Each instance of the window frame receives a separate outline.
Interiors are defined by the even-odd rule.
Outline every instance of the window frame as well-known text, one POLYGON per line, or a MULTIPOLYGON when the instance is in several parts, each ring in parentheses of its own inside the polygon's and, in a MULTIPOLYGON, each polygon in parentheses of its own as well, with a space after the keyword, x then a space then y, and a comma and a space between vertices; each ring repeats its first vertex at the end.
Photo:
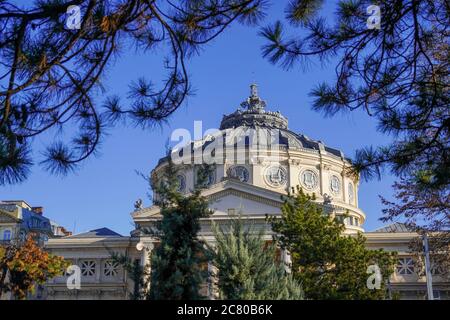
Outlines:
POLYGON ((118 276, 119 275, 120 267, 119 263, 109 259, 110 260, 105 260, 103 263, 103 276, 110 278, 113 278, 118 276))
POLYGON ((12 231, 8 229, 7 229, 3 231, 3 241, 11 241, 12 235, 12 231), (8 236, 8 237, 6 236, 7 234, 8 236))
POLYGON ((412 257, 399 257, 398 260, 396 267, 396 273, 400 275, 405 276, 412 275, 416 273, 416 269, 414 263, 414 261, 412 257))
POLYGON ((81 274, 82 276, 89 277, 95 276, 97 271, 97 263, 95 260, 89 259, 85 259, 87 260, 81 260, 80 264, 81 274))

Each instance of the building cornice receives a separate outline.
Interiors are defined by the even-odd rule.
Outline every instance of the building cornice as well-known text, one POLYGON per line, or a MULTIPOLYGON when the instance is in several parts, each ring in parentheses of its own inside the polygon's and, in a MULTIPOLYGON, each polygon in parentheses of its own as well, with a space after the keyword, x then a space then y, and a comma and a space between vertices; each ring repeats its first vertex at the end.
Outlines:
POLYGON ((386 233, 382 232, 368 232, 364 234, 367 244, 385 244, 389 243, 396 244, 400 244, 408 243, 415 238, 419 237, 419 234, 415 233, 406 232, 400 233, 394 233, 390 232, 386 233))
MULTIPOLYGON (((3 217, 10 220, 11 223, 20 223, 22 220, 13 215, 14 214, 0 208, 0 217, 3 217)), ((3 221, 1 222, 5 222, 7 221, 3 221)))
POLYGON ((96 248, 115 247, 113 248, 121 247, 125 247, 130 246, 131 243, 140 241, 138 238, 130 237, 119 237, 97 238, 77 238, 66 237, 62 238, 49 239, 46 244, 45 247, 49 249, 65 248, 80 248, 89 246, 89 248, 96 248))

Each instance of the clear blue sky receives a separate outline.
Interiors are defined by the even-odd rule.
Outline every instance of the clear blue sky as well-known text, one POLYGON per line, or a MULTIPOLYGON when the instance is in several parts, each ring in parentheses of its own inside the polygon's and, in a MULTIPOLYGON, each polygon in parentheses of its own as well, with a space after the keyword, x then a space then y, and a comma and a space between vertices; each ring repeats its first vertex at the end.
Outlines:
MULTIPOLYGON (((33 206, 43 206, 45 215, 72 230, 76 223, 76 233, 105 226, 127 236, 133 227, 130 215, 135 199, 143 198, 146 206, 152 203, 147 197, 148 184, 134 172, 137 170, 148 174, 164 154, 166 142, 172 131, 177 128, 186 128, 192 131, 194 120, 203 120, 204 129, 217 128, 223 115, 233 112, 249 94, 249 84, 254 81, 258 83, 260 96, 267 101, 269 110, 278 110, 288 117, 290 129, 321 141, 328 145, 342 150, 350 158, 356 149, 369 145, 385 144, 389 139, 376 131, 376 122, 360 111, 328 119, 310 109, 311 99, 307 94, 318 82, 334 79, 333 65, 311 64, 305 73, 300 66, 288 72, 272 65, 262 58, 260 49, 264 40, 257 36, 258 29, 235 25, 206 47, 201 54, 188 62, 188 68, 196 94, 171 117, 168 125, 150 130, 123 126, 110 130, 101 147, 99 155, 88 160, 75 173, 63 178, 51 176, 36 165, 28 180, 20 185, 0 187, 0 199, 24 199, 33 206)), ((114 65, 109 68, 105 83, 108 93, 120 94, 124 103, 129 83, 142 76, 158 80, 163 76, 161 69, 161 57, 158 53, 138 54, 132 49, 126 49, 114 65)), ((361 185, 359 193, 359 205, 368 216, 364 228, 369 231, 382 225, 379 220, 382 208, 378 195, 391 196, 392 177, 386 174, 381 181, 374 180, 361 185)), ((271 21, 282 14, 284 2, 277 2, 270 10, 266 22, 271 21)), ((57 135, 53 133, 36 140, 37 147, 57 135)), ((39 157, 39 147, 34 151, 39 157)), ((326 8, 328 14, 332 8, 326 8)))

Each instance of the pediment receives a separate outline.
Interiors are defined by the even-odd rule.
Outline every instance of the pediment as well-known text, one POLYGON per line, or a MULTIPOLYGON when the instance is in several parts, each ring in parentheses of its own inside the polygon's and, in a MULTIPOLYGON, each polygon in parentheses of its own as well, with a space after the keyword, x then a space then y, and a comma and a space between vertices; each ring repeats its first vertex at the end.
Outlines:
POLYGON ((213 216, 217 217, 222 216, 228 216, 231 214, 242 214, 248 216, 259 216, 272 215, 280 213, 281 203, 255 195, 231 189, 227 189, 209 198, 210 202, 209 206, 214 212, 213 216), (228 211, 232 209, 232 212, 228 211))
POLYGON ((0 223, 17 223, 21 220, 15 217, 11 214, 6 211, 0 209, 0 223))
POLYGON ((233 179, 229 179, 215 185, 208 189, 203 192, 204 196, 209 200, 214 201, 221 198, 229 195, 233 195, 239 197, 266 204, 276 207, 280 207, 283 203, 282 198, 283 194, 263 188, 246 183, 233 179))
MULTIPOLYGON (((210 208, 215 211, 215 215, 226 214, 227 209, 233 208, 237 211, 242 210, 242 212, 252 214, 271 214, 279 211, 283 203, 282 194, 235 180, 226 180, 212 186, 201 193, 204 197, 210 201, 210 208)), ((159 217, 159 206, 151 206, 132 213, 133 219, 138 220, 149 218, 155 218, 159 217)))

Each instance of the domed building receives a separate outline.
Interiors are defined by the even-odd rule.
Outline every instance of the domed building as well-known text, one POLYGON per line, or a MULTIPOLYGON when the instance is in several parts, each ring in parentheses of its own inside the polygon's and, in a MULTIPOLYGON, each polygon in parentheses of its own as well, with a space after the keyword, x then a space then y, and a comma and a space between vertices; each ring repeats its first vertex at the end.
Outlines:
MULTIPOLYGON (((176 145, 168 156, 161 158, 150 174, 153 185, 164 183, 165 168, 172 162, 177 170, 178 190, 186 195, 202 183, 202 195, 207 198, 214 213, 209 217, 201 220, 202 227, 199 236, 208 241, 215 241, 210 228, 212 220, 220 224, 239 214, 258 226, 267 229, 267 240, 272 239, 266 220, 267 215, 274 216, 281 215, 282 197, 294 188, 301 188, 306 192, 315 195, 315 201, 322 203, 330 214, 344 221, 346 234, 364 233, 369 248, 397 251, 400 257, 396 272, 390 279, 390 288, 403 298, 414 299, 426 297, 426 286, 425 277, 414 270, 413 257, 408 248, 410 240, 418 236, 400 224, 395 224, 370 232, 365 232, 363 227, 366 217, 358 203, 359 177, 352 169, 351 161, 339 150, 288 129, 288 120, 279 112, 270 111, 265 102, 258 96, 257 86, 253 84, 248 98, 231 114, 223 116, 219 129, 197 140, 185 140, 176 145), (204 163, 211 164, 206 179, 198 179, 204 163)), ((47 283, 42 296, 48 299, 128 299, 133 289, 133 283, 129 273, 111 260, 111 251, 126 254, 130 260, 145 265, 156 240, 140 231, 160 219, 160 208, 156 205, 144 208, 141 201, 137 201, 131 216, 135 225, 129 236, 122 236, 106 228, 102 228, 79 234, 48 241, 47 248, 56 254, 64 257, 80 268, 81 278, 81 287, 68 286, 69 276, 58 277, 47 283)), ((449 283, 435 275, 433 282, 436 295, 443 299, 449 298, 449 283)), ((288 253, 284 252, 282 257, 288 262, 288 253)), ((159 195, 154 191, 154 199, 158 200, 159 195)))
MULTIPOLYGON (((359 177, 352 170, 351 163, 340 150, 326 146, 323 142, 313 140, 304 135, 289 130, 288 121, 281 113, 266 110, 266 102, 259 97, 256 84, 251 84, 251 93, 247 100, 241 103, 241 107, 233 113, 223 116, 219 130, 197 141, 185 144, 173 150, 170 156, 179 171, 177 175, 179 191, 187 194, 196 187, 200 168, 204 162, 214 165, 208 179, 205 193, 211 201, 211 207, 214 211, 213 218, 227 217, 231 212, 242 214, 256 220, 264 221, 266 215, 280 215, 281 197, 294 188, 300 187, 308 193, 315 194, 317 201, 327 204, 333 214, 343 219, 348 233, 364 232, 362 226, 365 220, 365 214, 358 206, 358 195, 359 177), (344 220, 343 214, 349 216, 344 220)), ((159 210, 156 206, 138 211, 132 216, 137 224, 146 224, 146 219, 155 215, 159 210)), ((169 160, 167 156, 160 160, 151 175, 155 184, 162 177, 169 160)), ((153 198, 158 199, 156 192, 153 198)))

